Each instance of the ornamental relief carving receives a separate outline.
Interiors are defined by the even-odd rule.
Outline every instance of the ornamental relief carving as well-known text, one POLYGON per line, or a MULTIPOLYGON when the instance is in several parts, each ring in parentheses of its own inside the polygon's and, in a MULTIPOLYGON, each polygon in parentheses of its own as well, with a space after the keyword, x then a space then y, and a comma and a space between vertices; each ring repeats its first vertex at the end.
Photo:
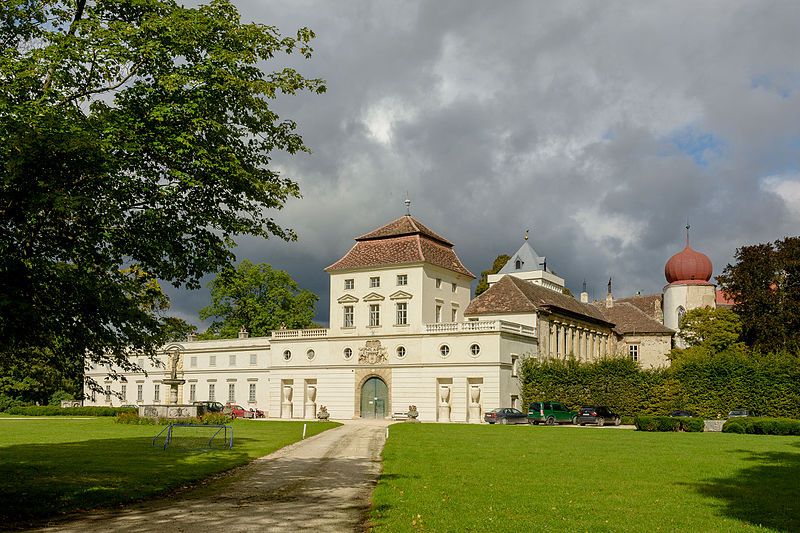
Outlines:
POLYGON ((387 361, 388 357, 386 349, 382 346, 380 340, 368 340, 364 347, 359 348, 359 355, 358 364, 367 364, 371 365, 384 363, 387 361))

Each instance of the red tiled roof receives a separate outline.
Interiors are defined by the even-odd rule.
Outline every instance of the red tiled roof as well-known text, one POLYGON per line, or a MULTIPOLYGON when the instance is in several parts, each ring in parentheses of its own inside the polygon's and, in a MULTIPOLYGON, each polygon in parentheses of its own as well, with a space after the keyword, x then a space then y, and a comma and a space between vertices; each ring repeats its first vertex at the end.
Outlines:
POLYGON ((359 269, 372 267, 425 262, 473 278, 475 277, 461 262, 455 252, 451 243, 423 225, 411 216, 405 216, 356 239, 356 243, 345 256, 324 270, 329 271, 359 269))
POLYGON ((659 321, 654 319, 638 307, 629 302, 615 300, 612 308, 606 307, 605 302, 600 301, 593 304, 606 318, 606 319, 614 324, 614 331, 620 334, 651 333, 672 335, 674 331, 666 327, 659 321))
POLYGON ((732 307, 735 303, 732 297, 721 289, 717 289, 715 292, 715 302, 717 306, 732 307))
MULTIPOLYGON (((662 295, 660 294, 655 294, 635 296, 625 298, 615 299, 614 302, 624 303, 628 303, 636 307, 651 318, 660 322, 663 316, 662 309, 662 295)), ((604 301, 600 303, 604 305, 604 301)))
POLYGON ((588 320, 597 322, 610 323, 598 309, 591 305, 579 302, 572 297, 520 279, 510 275, 506 275, 470 303, 464 312, 465 316, 470 315, 478 315, 508 313, 535 312, 540 309, 552 311, 559 311, 583 317, 588 320))

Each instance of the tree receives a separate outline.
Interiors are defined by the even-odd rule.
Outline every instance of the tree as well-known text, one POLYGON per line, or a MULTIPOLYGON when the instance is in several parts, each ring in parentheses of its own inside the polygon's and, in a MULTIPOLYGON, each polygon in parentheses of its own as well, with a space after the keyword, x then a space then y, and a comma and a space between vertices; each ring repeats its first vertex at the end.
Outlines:
POLYGON ((736 313, 726 308, 716 308, 705 307, 693 309, 685 313, 681 319, 679 325, 680 329, 678 334, 686 343, 687 347, 698 346, 707 348, 713 353, 719 353, 739 344, 742 327, 742 321, 736 313))
POLYGON ((776 242, 743 247, 736 250, 736 265, 728 264, 717 279, 722 289, 734 302, 734 310, 742 319, 742 338, 747 345, 763 352, 787 351, 794 353, 800 352, 800 237, 788 237, 776 242))
POLYGON ((491 268, 483 271, 481 273, 480 279, 476 287, 475 296, 477 297, 489 288, 488 281, 488 275, 498 273, 511 258, 509 255, 501 254, 496 257, 491 268))
POLYGON ((237 268, 229 268, 220 273, 210 284, 212 303, 200 311, 200 319, 216 318, 205 337, 235 338, 242 327, 254 336, 267 336, 273 330, 283 327, 290 329, 298 329, 312 326, 318 297, 310 291, 300 289, 295 281, 285 271, 273 269, 269 264, 254 264, 247 260, 243 260, 237 268))
POLYGON ((288 67, 266 74, 260 66, 280 53, 310 55, 313 32, 303 27, 294 37, 283 37, 275 27, 241 23, 235 7, 227 0, 217 0, 196 8, 184 8, 172 0, 4 0, 0 5, 0 356, 8 365, 22 364, 35 353, 47 353, 51 364, 68 369, 84 362, 113 368, 135 369, 129 355, 153 357, 165 336, 163 308, 151 305, 148 293, 154 279, 197 289, 203 276, 232 264, 233 237, 245 234, 294 240, 296 234, 282 227, 269 215, 290 197, 299 197, 298 185, 269 166, 272 151, 307 151, 291 120, 282 120, 271 108, 270 99, 300 91, 324 92, 322 80, 307 79, 288 67))
POLYGON ((164 317, 164 342, 181 342, 186 341, 188 336, 197 332, 197 327, 194 325, 180 318, 179 317, 164 317))

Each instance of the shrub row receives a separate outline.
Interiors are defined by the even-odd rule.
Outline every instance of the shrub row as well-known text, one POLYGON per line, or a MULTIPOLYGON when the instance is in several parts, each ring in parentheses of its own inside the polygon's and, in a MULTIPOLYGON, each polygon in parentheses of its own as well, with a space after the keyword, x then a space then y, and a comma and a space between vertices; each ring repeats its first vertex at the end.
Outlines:
POLYGON ((704 420, 701 418, 677 417, 657 416, 639 416, 634 418, 634 423, 637 429, 641 431, 658 432, 670 432, 674 431, 697 432, 702 432, 704 429, 704 420))
POLYGON ((800 420, 787 419, 783 418, 764 418, 743 417, 739 418, 733 418, 725 422, 722 431, 728 433, 741 433, 752 434, 775 435, 789 435, 800 436, 800 420))
POLYGON ((572 409, 585 405, 608 405, 622 416, 651 415, 667 415, 676 410, 688 410, 703 418, 718 418, 726 416, 730 410, 743 408, 757 411, 771 417, 800 418, 800 357, 790 354, 761 355, 750 352, 731 351, 707 356, 686 350, 683 357, 675 361, 670 368, 643 369, 627 358, 610 358, 592 362, 582 362, 574 360, 540 360, 529 358, 523 362, 521 374, 523 401, 560 401, 572 409))
POLYGON ((144 425, 164 425, 176 423, 187 423, 209 425, 225 425, 232 421, 232 418, 220 413, 207 413, 199 417, 188 419, 175 419, 159 418, 141 417, 135 412, 124 412, 116 415, 115 422, 123 424, 144 425))
POLYGON ((134 408, 110 407, 84 407, 62 408, 58 406, 50 405, 45 406, 34 406, 12 407, 7 410, 7 413, 12 415, 35 416, 115 416, 121 413, 134 413, 138 410, 134 408))

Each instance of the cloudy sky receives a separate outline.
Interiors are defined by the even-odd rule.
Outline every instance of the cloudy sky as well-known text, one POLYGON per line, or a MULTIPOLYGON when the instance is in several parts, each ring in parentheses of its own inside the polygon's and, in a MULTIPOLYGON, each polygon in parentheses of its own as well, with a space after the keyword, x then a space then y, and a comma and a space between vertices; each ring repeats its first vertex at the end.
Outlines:
MULTIPOLYGON (((328 277, 322 270, 349 250, 354 238, 403 214, 406 190, 412 201, 412 214, 456 244, 457 255, 477 276, 500 253, 514 253, 529 227, 533 247, 577 294, 584 278, 598 298, 604 297, 606 281, 613 275, 616 296, 662 290, 664 261, 682 248, 687 217, 691 224, 691 245, 709 255, 718 274, 740 246, 800 234, 800 30, 800 2, 626 2, 304 1, 239 0, 242 19, 277 26, 286 35, 305 25, 317 33, 312 60, 282 57, 264 67, 273 70, 288 65, 327 81, 328 93, 280 98, 274 105, 282 117, 295 119, 312 153, 289 157, 276 154, 275 165, 301 185, 303 199, 291 201, 275 218, 298 232, 298 242, 242 238, 236 256, 288 270, 301 285, 319 294, 318 321, 328 323, 328 277)), ((196 312, 210 301, 207 289, 192 292, 171 290, 174 313, 200 325, 196 312)))

